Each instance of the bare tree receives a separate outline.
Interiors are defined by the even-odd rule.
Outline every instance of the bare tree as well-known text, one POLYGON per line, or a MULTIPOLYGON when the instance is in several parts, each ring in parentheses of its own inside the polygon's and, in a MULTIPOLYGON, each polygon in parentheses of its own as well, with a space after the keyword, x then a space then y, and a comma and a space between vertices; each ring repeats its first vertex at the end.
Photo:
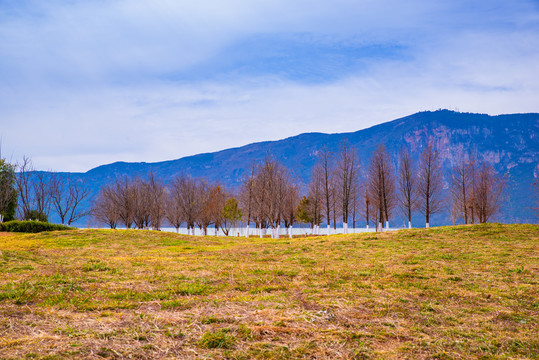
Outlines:
POLYGON ((251 167, 251 172, 248 178, 244 180, 240 194, 240 202, 242 206, 245 219, 246 223, 246 232, 245 236, 249 238, 249 233, 250 223, 253 218, 253 190, 254 186, 255 166, 254 161, 251 167))
POLYGON ((479 170, 477 186, 474 201, 474 207, 480 223, 486 223, 495 214, 500 210, 502 198, 505 186, 505 182, 504 178, 498 175, 493 168, 493 167, 483 162, 479 170))
POLYGON ((258 224, 261 238, 263 235, 263 229, 269 227, 272 232, 271 236, 277 238, 283 214, 283 205, 286 194, 287 172, 284 167, 270 156, 268 156, 262 165, 257 168, 253 181, 253 196, 252 200, 254 207, 254 215, 258 224))
POLYGON ((180 206, 181 196, 181 189, 178 185, 177 181, 173 181, 171 185, 167 189, 167 194, 165 202, 165 216, 168 221, 176 230, 176 232, 179 232, 179 229, 182 223, 184 223, 184 218, 181 205, 180 206))
POLYGON ((287 193, 284 201, 283 208, 283 215, 284 225, 287 229, 289 237, 292 238, 293 236, 293 226, 296 221, 296 212, 299 202, 299 190, 295 184, 290 184, 287 189, 287 193))
POLYGON ((217 229, 219 228, 221 221, 223 207, 226 198, 220 186, 216 185, 208 185, 204 183, 202 184, 205 186, 199 187, 200 203, 200 211, 196 220, 196 222, 204 235, 207 235, 207 230, 209 226, 213 224, 215 227, 215 235, 217 235, 217 229))
POLYGON ((337 182, 337 189, 336 194, 340 207, 342 216, 343 228, 344 234, 348 233, 348 224, 350 212, 350 205, 352 197, 352 193, 357 179, 357 160, 355 148, 349 146, 346 141, 342 146, 338 155, 338 159, 336 167, 334 171, 337 182))
POLYGON ((117 226, 120 220, 119 212, 114 200, 114 189, 113 185, 107 185, 102 187, 93 202, 91 213, 99 222, 109 225, 111 229, 116 229, 117 226))
POLYGON ((319 162, 314 167, 312 171, 311 180, 308 187, 309 207, 309 213, 313 220, 313 234, 319 234, 319 227, 322 222, 323 217, 322 213, 322 209, 324 200, 324 171, 319 162))
POLYGON ((419 206, 421 213, 425 215, 426 227, 429 227, 431 215, 440 211, 442 204, 442 188, 443 184, 441 164, 441 160, 437 151, 431 141, 428 141, 427 145, 421 154, 419 162, 418 173, 418 188, 419 206))
POLYGON ((52 202, 51 191, 52 187, 52 183, 50 177, 44 172, 34 172, 32 177, 33 189, 33 196, 35 209, 38 214, 43 214, 48 219, 50 213, 52 202))
MULTIPOLYGON (((369 187, 370 181, 368 175, 365 180, 365 184, 361 190, 361 197, 362 203, 360 208, 361 210, 361 214, 365 221, 366 229, 369 229, 369 224, 372 219, 374 214, 373 209, 373 205, 369 193, 369 187)), ((376 222, 376 217, 374 217, 374 221, 376 222)))
POLYGON ((148 192, 149 216, 150 222, 152 229, 156 230, 160 230, 165 216, 165 212, 166 202, 165 204, 166 193, 165 188, 161 181, 157 179, 153 173, 150 173, 146 188, 148 192))
POLYGON ((221 185, 216 185, 212 187, 210 194, 210 211, 213 218, 213 222, 215 230, 215 236, 217 236, 219 228, 221 228, 224 222, 226 221, 223 216, 224 214, 224 209, 227 198, 229 198, 229 194, 227 192, 221 185))
POLYGON ((34 170, 31 159, 25 156, 20 163, 17 164, 16 188, 19 195, 20 203, 19 210, 19 218, 26 219, 29 215, 32 210, 33 205, 32 192, 32 188, 31 175, 34 170))
POLYGON ((394 171, 392 166, 390 157, 384 145, 380 145, 375 151, 372 156, 368 172, 368 184, 367 182, 368 192, 367 198, 375 213, 377 230, 382 230, 382 225, 385 220, 386 228, 389 228, 389 220, 392 216, 392 212, 396 202, 395 195, 395 182, 394 171))
POLYGON ((411 228, 411 220, 413 211, 418 207, 418 196, 415 173, 409 151, 405 148, 403 148, 400 153, 399 160, 398 186, 398 194, 397 198, 402 212, 407 217, 408 223, 408 228, 411 228))
POLYGON ((62 224, 66 224, 69 225, 87 215, 89 212, 81 210, 80 204, 88 197, 90 191, 84 184, 82 181, 77 181, 70 177, 65 178, 57 174, 52 174, 50 179, 51 185, 51 199, 53 208, 60 218, 62 224))
POLYGON ((333 169, 331 165, 332 159, 332 153, 325 147, 323 147, 318 154, 318 161, 313 170, 313 176, 317 177, 321 183, 324 212, 327 225, 327 234, 330 234, 331 215, 335 204, 334 197, 334 183, 332 180, 333 169))
POLYGON ((463 155, 458 157, 457 162, 451 169, 450 183, 451 205, 451 213, 453 218, 457 219, 461 218, 466 225, 469 221, 469 211, 471 195, 472 171, 471 167, 472 163, 463 155))
POLYGON ((23 159, 17 166, 16 186, 20 201, 19 213, 19 217, 28 220, 35 219, 36 216, 43 221, 47 221, 51 208, 51 194, 52 182, 47 173, 34 170, 31 159, 23 156, 23 159))
POLYGON ((354 182, 352 191, 351 192, 351 199, 350 204, 352 223, 352 228, 355 229, 356 227, 356 221, 361 217, 363 204, 363 191, 364 185, 360 182, 358 177, 357 181, 354 182))
POLYGON ((188 176, 182 175, 181 177, 177 177, 172 180, 171 187, 177 202, 177 205, 181 212, 181 217, 186 223, 188 232, 191 231, 194 236, 195 225, 201 209, 201 196, 206 184, 199 180, 194 179, 188 176))
POLYGON ((126 228, 129 230, 135 221, 137 214, 137 196, 136 187, 134 181, 127 178, 126 176, 114 182, 111 189, 111 197, 114 205, 117 210, 119 218, 126 228))

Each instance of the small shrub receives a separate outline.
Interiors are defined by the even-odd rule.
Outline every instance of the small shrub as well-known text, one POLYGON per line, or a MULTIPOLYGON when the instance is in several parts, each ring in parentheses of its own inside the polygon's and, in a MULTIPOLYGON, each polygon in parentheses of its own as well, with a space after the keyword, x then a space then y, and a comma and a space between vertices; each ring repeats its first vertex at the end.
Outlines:
POLYGON ((38 221, 21 221, 16 220, 7 222, 3 223, 0 223, 0 231, 9 232, 37 233, 46 231, 69 230, 73 230, 74 228, 62 225, 38 221))
POLYGON ((207 332, 200 338, 199 345, 202 347, 210 349, 217 348, 225 349, 229 349, 233 346, 235 341, 235 337, 231 334, 229 329, 221 329, 215 332, 207 332))

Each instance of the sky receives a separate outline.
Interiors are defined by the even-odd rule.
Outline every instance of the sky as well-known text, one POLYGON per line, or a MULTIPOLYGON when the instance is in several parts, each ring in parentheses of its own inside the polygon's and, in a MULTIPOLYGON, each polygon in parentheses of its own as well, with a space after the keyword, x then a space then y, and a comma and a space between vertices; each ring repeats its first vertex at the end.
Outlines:
POLYGON ((337 133, 355 131, 418 112, 443 108, 460 111, 489 114, 539 112, 539 0, 452 0, 448 1, 410 0, 196 0, 0 0, 0 124, 1 156, 14 163, 30 156, 36 169, 83 172, 100 165, 117 161, 156 162, 268 140, 276 140, 307 132, 337 133))

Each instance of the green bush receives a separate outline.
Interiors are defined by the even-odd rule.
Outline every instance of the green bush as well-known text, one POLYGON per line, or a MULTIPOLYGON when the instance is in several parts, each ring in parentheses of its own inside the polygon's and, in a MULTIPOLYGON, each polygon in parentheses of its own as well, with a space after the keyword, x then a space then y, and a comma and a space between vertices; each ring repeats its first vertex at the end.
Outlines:
POLYGON ((0 231, 9 232, 15 232, 36 233, 45 231, 66 230, 72 230, 73 228, 66 226, 57 224, 53 224, 45 222, 35 221, 21 221, 16 220, 7 222, 3 223, 0 223, 0 231))
POLYGON ((201 338, 198 343, 201 347, 210 349, 217 348, 228 349, 232 348, 235 342, 235 337, 231 334, 229 329, 221 329, 215 332, 206 332, 201 338))
POLYGON ((43 213, 36 210, 31 210, 27 212, 25 212, 23 221, 24 220, 28 221, 30 220, 43 222, 48 223, 48 219, 47 215, 43 213))

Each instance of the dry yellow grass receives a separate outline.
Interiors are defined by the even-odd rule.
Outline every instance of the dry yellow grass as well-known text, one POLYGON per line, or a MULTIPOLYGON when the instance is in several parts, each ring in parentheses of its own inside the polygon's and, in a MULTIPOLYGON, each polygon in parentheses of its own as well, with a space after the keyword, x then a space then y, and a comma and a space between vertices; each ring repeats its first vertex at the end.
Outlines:
POLYGON ((407 359, 514 359, 539 359, 539 225, 487 225, 408 230, 389 233, 282 239, 192 237, 160 232, 88 230, 27 234, 0 234, 0 358, 32 358, 55 359, 71 358, 294 359, 360 359, 364 358, 407 359))

